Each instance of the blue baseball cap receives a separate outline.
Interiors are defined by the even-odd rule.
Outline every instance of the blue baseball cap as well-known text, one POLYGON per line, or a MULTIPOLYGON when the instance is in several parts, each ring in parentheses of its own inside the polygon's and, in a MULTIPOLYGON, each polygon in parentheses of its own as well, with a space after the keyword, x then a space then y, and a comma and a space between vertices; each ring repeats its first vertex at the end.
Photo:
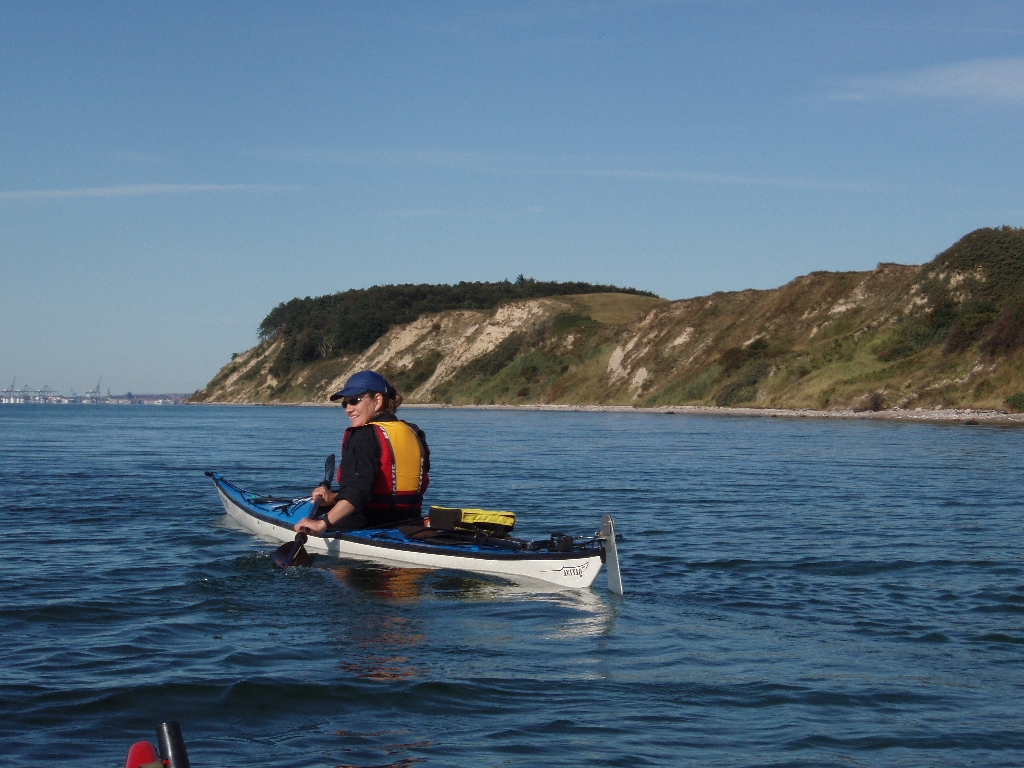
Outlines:
POLYGON ((369 391, 380 393, 387 397, 392 397, 396 396, 396 391, 382 375, 370 370, 365 370, 356 373, 349 377, 343 389, 331 395, 330 400, 335 401, 344 397, 353 397, 369 391))

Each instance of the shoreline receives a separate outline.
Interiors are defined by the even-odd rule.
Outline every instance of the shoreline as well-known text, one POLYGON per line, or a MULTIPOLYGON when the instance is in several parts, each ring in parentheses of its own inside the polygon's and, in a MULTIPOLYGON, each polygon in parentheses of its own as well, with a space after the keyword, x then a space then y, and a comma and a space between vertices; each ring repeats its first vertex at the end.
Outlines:
MULTIPOLYGON (((830 410, 740 407, 698 406, 689 405, 644 407, 621 405, 577 405, 555 404, 493 405, 454 405, 435 403, 403 403, 402 408, 414 410, 419 409, 492 410, 523 411, 621 413, 741 417, 895 421, 899 422, 977 425, 1024 426, 1024 413, 1011 413, 997 410, 936 408, 932 409, 894 409, 879 411, 830 410)), ((297 407, 338 407, 326 402, 303 402, 299 403, 191 403, 187 405, 219 405, 297 407)))
POLYGON ((516 405, 458 405, 406 403, 402 408, 419 409, 443 409, 557 411, 660 414, 685 416, 690 415, 776 418, 808 418, 821 419, 903 421, 933 423, 960 423, 972 425, 990 424, 1001 425, 1024 425, 1024 413, 1017 414, 994 410, 964 409, 929 409, 866 411, 704 406, 667 406, 645 407, 606 405, 572 405, 550 404, 516 405))

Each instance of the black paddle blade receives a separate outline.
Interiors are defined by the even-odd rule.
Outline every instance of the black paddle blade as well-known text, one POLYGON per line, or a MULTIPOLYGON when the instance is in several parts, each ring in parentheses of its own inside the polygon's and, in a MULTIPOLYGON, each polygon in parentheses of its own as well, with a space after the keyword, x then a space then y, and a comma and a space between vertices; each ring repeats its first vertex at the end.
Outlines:
POLYGON ((285 569, 292 567, 304 567, 308 565, 311 560, 310 556, 303 546, 306 540, 305 534, 299 534, 294 541, 283 544, 276 550, 272 557, 272 561, 278 568, 285 569))
POLYGON ((273 564, 281 569, 286 569, 292 567, 304 567, 308 565, 310 561, 310 557, 308 553, 302 545, 295 542, 288 542, 277 550, 272 557, 273 564))
MULTIPOLYGON (((305 533, 298 533, 293 542, 288 542, 280 546, 272 556, 272 561, 277 568, 285 569, 292 567, 303 567, 308 566, 312 558, 303 546, 308 537, 305 533)), ((329 490, 336 463, 336 456, 332 453, 326 458, 323 486, 329 490)), ((312 503, 308 518, 316 520, 319 516, 320 502, 317 500, 312 503)))
POLYGON ((335 472, 336 460, 336 456, 332 453, 327 458, 325 464, 325 473, 323 486, 330 490, 335 472))

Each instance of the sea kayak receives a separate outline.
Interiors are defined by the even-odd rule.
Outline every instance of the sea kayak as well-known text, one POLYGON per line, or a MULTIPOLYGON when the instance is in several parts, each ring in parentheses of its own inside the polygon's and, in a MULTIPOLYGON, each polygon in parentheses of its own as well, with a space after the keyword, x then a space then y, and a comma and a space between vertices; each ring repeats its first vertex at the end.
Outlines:
MULTIPOLYGON (((615 541, 614 522, 610 515, 604 515, 600 532, 592 536, 574 538, 555 534, 550 540, 530 542, 505 535, 459 532, 435 532, 418 525, 339 532, 329 531, 321 535, 310 535, 305 545, 311 553, 378 562, 396 566, 457 570, 501 576, 514 580, 524 579, 543 582, 565 588, 590 588, 606 561, 609 590, 622 594, 615 541)), ((311 498, 287 499, 263 496, 237 487, 215 472, 206 472, 213 481, 228 516, 263 539, 277 544, 295 540, 294 524, 309 514, 312 505, 311 498)))

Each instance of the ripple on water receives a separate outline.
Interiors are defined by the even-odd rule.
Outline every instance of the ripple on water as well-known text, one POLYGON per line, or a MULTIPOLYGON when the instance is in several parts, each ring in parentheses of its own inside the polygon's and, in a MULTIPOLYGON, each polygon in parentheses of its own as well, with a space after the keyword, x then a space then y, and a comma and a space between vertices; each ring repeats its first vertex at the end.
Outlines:
POLYGON ((1019 493, 1005 478, 1021 476, 1024 431, 958 430, 941 426, 658 417, 630 414, 409 411, 429 435, 435 465, 429 502, 515 509, 524 538, 541 538, 556 530, 591 533, 605 511, 617 515, 626 597, 602 591, 552 592, 493 578, 320 559, 310 569, 275 570, 268 546, 227 522, 204 471, 211 468, 256 491, 299 495, 316 481, 325 454, 336 450, 343 419, 336 410, 288 408, 0 408, 0 513, 9 536, 1 569, 0 753, 11 767, 61 763, 119 764, 128 746, 168 718, 182 721, 193 765, 304 766, 653 765, 1012 765, 1024 762, 1024 735, 1018 704, 1024 691, 1024 570, 1019 493), (53 500, 67 498, 71 486, 75 503, 54 524, 53 500))

